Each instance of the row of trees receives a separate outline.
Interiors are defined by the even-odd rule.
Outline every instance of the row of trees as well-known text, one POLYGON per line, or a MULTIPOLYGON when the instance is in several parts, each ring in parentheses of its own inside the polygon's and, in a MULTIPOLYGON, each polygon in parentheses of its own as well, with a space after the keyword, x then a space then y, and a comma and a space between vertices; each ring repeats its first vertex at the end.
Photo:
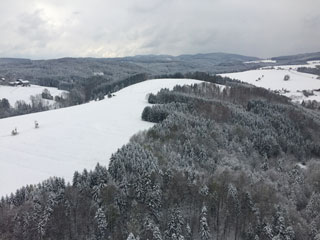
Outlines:
POLYGON ((296 70, 299 72, 307 73, 316 75, 320 76, 320 65, 316 66, 318 67, 312 68, 304 67, 300 67, 296 70))
POLYGON ((320 110, 320 102, 319 102, 315 100, 309 101, 311 100, 307 101, 309 100, 305 101, 302 101, 301 105, 307 108, 315 110, 320 110))
POLYGON ((0 118, 4 118, 14 116, 32 113, 36 112, 45 111, 50 109, 50 106, 42 99, 41 95, 37 95, 39 96, 32 96, 30 97, 31 103, 29 104, 22 100, 20 100, 16 102, 14 107, 11 106, 7 98, 0 99, 0 118))
POLYGON ((7 98, 0 99, 0 118, 4 118, 38 112, 45 111, 52 109, 67 107, 84 103, 86 102, 85 94, 84 94, 82 89, 75 88, 68 93, 63 93, 62 95, 53 97, 48 89, 44 89, 42 93, 34 96, 30 96, 30 103, 26 103, 26 102, 22 100, 16 101, 15 106, 11 106, 7 98), (47 102, 46 100, 55 101, 53 102, 47 102))

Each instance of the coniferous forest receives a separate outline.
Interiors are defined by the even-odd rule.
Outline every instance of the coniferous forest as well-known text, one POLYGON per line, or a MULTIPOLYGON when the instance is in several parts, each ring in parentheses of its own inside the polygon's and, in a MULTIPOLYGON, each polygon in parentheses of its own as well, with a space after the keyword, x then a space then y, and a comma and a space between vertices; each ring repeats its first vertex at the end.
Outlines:
POLYGON ((177 86, 173 90, 163 89, 157 94, 150 94, 148 100, 152 105, 145 108, 141 115, 143 120, 156 123, 151 129, 134 135, 128 144, 119 149, 111 158, 110 165, 104 167, 102 162, 92 171, 75 172, 72 183, 67 183, 61 178, 52 178, 34 186, 25 186, 10 196, 0 200, 0 240, 22 239, 27 240, 62 239, 123 239, 186 240, 197 239, 271 240, 320 239, 320 112, 291 103, 289 99, 261 88, 231 82, 226 86, 219 86, 208 82, 191 86, 177 86))

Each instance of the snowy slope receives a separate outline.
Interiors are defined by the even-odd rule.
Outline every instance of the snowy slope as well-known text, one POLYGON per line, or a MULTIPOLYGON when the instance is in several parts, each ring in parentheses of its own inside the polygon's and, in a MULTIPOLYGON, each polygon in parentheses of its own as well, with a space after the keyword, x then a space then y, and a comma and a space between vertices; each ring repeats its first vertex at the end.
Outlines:
MULTIPOLYGON (((316 60, 318 61, 308 61, 307 64, 293 65, 287 65, 275 66, 273 67, 277 69, 296 70, 301 67, 313 68, 317 68, 315 67, 320 66, 320 61, 316 60)), ((271 67, 269 67, 264 67, 261 69, 267 69, 271 67)))
POLYGON ((251 64, 256 63, 276 63, 276 61, 274 60, 268 59, 264 59, 264 60, 251 61, 243 62, 245 63, 250 64, 253 63, 251 64))
MULTIPOLYGON (((315 100, 320 101, 320 91, 314 91, 314 96, 306 97, 302 94, 302 90, 311 90, 320 89, 320 80, 316 78, 319 76, 310 74, 298 72, 295 69, 299 66, 295 65, 287 66, 280 66, 273 69, 268 68, 264 68, 256 70, 252 70, 243 72, 220 74, 223 76, 229 77, 233 79, 237 79, 254 85, 259 87, 263 87, 268 89, 281 91, 280 93, 289 97, 295 101, 310 100, 315 100), (288 81, 284 81, 284 76, 289 74, 290 78, 288 81), (290 92, 285 92, 284 90, 288 90, 290 92)), ((313 67, 317 64, 311 63, 305 66, 313 67)))
POLYGON ((70 181, 75 170, 91 169, 99 162, 104 165, 108 165, 110 156, 120 147, 128 142, 131 136, 141 130, 149 129, 153 124, 141 120, 141 113, 147 104, 146 95, 151 92, 155 93, 164 87, 171 88, 178 84, 188 84, 197 83, 201 81, 184 79, 163 79, 159 80, 149 80, 126 88, 116 93, 115 97, 97 102, 92 102, 78 106, 9 118, 0 120, 0 196, 7 194, 26 184, 35 184, 51 176, 63 177, 70 181), (11 130, 17 126, 19 134, 11 137, 11 130), (39 122, 40 128, 34 129, 34 120, 39 122))
POLYGON ((11 106, 15 106, 14 105, 18 100, 22 100, 26 102, 27 103, 31 103, 30 96, 34 96, 42 93, 44 89, 48 89, 53 97, 58 96, 56 95, 61 96, 61 95, 64 91, 60 90, 56 88, 39 86, 37 85, 32 85, 29 87, 25 87, 19 86, 15 87, 7 86, 0 85, 0 99, 4 98, 8 99, 11 106))

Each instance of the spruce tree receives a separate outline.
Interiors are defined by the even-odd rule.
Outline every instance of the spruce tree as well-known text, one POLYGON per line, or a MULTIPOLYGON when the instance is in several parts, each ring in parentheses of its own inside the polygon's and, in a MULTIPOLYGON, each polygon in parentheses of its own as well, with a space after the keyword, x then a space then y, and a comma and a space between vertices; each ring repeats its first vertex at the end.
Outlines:
POLYGON ((97 239, 100 240, 105 239, 105 237, 107 233, 107 222, 105 214, 102 208, 98 208, 95 215, 95 219, 97 224, 97 231, 98 229, 97 235, 97 239))
POLYGON ((130 233, 127 238, 127 240, 136 240, 135 235, 134 237, 133 233, 130 233))
POLYGON ((200 220, 200 234, 201 240, 207 240, 211 238, 211 236, 209 226, 207 220, 207 210, 206 206, 203 206, 201 211, 200 220))

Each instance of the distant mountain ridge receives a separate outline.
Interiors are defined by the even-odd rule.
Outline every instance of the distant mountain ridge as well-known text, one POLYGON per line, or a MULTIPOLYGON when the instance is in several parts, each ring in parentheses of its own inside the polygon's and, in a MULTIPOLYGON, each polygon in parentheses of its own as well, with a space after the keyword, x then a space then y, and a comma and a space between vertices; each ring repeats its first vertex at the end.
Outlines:
POLYGON ((44 60, 17 59, 13 58, 0 58, 0 77, 13 78, 26 78, 34 83, 38 83, 43 79, 50 79, 65 82, 72 82, 92 77, 97 72, 103 73, 103 77, 108 81, 118 81, 136 74, 144 73, 153 76, 168 74, 173 74, 179 72, 183 73, 201 71, 201 72, 218 73, 233 71, 247 70, 248 66, 242 62, 259 59, 258 58, 239 55, 235 54, 219 53, 212 53, 208 54, 184 55, 177 56, 163 55, 140 55, 131 57, 115 58, 67 58, 44 60))
POLYGON ((52 81, 65 84, 71 84, 85 81, 98 75, 105 81, 119 81, 137 74, 146 74, 151 77, 178 73, 199 72, 204 72, 212 74, 236 72, 248 70, 271 65, 292 64, 298 64, 310 60, 320 60, 320 53, 311 53, 271 58, 278 63, 268 63, 258 62, 249 64, 246 62, 261 60, 260 58, 235 54, 216 52, 218 53, 198 54, 186 54, 177 56, 165 55, 141 55, 116 58, 75 58, 69 57, 57 59, 41 60, 36 60, 12 58, 0 58, 0 77, 4 77, 10 79, 22 78, 27 79, 36 84, 42 84, 45 82, 52 81))
POLYGON ((307 61, 320 60, 320 52, 315 52, 313 53, 307 53, 292 55, 283 56, 277 57, 273 57, 272 60, 281 61, 287 61, 294 64, 295 63, 304 63, 307 61))
POLYGON ((214 61, 220 63, 223 61, 233 62, 238 61, 250 61, 257 60, 260 58, 254 57, 241 55, 237 54, 223 53, 218 52, 216 53, 209 53, 189 54, 185 54, 176 56, 166 55, 139 55, 130 57, 118 58, 136 62, 148 60, 159 61, 186 61, 201 60, 205 60, 214 61))

